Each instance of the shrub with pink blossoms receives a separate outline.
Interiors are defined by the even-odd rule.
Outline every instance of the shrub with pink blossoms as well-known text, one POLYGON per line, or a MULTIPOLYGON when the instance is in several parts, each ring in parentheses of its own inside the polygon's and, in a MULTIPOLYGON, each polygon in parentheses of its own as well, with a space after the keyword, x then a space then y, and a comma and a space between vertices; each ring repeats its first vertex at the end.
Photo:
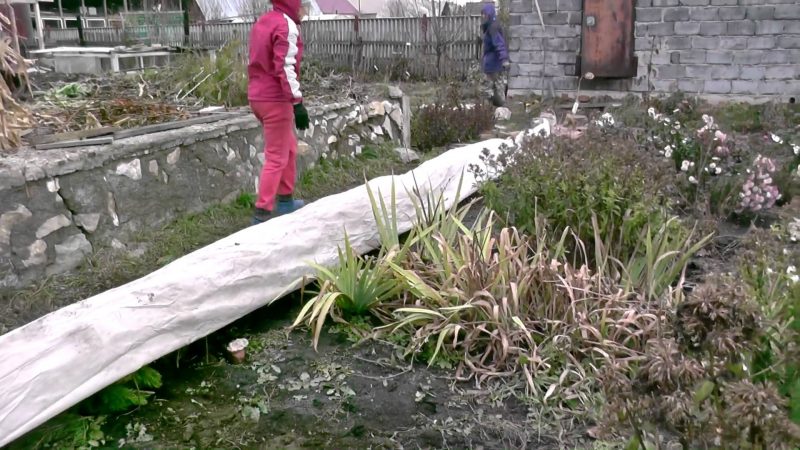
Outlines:
POLYGON ((773 175, 777 169, 776 165, 772 159, 758 155, 753 164, 753 168, 748 170, 748 176, 742 187, 740 195, 741 200, 739 205, 738 212, 748 211, 753 212, 771 208, 780 197, 780 193, 773 179, 773 175))

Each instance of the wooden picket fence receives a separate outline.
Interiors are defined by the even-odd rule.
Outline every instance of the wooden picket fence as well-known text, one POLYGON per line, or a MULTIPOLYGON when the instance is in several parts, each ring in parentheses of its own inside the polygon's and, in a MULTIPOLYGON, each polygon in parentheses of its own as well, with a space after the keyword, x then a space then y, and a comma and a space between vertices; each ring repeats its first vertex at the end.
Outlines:
MULTIPOLYGON (((317 20, 304 22, 301 29, 307 58, 325 66, 360 74, 389 75, 395 77, 412 77, 430 79, 465 75, 479 59, 481 50, 480 17, 472 16, 429 18, 396 18, 317 20)), ((239 42, 245 55, 252 23, 231 24, 199 24, 191 26, 189 40, 185 42, 184 29, 178 26, 140 26, 120 28, 90 28, 84 30, 85 44, 90 46, 145 45, 186 46, 197 48, 220 47, 231 42, 239 42)), ((48 46, 75 45, 80 42, 76 29, 48 30, 45 36, 48 46)))

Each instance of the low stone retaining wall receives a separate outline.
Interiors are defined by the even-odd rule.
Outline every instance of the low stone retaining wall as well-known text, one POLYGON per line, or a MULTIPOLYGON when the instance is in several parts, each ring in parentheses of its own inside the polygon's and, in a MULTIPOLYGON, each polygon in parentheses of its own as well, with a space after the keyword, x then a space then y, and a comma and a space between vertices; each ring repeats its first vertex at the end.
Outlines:
MULTIPOLYGON (((262 130, 257 120, 246 111, 241 117, 115 141, 111 145, 39 151, 26 148, 0 159, 0 289, 19 288, 45 276, 73 270, 97 247, 107 246, 134 251, 129 244, 134 233, 159 227, 183 214, 201 211, 216 203, 231 201, 243 192, 254 192, 264 159, 262 130)), ((301 134, 298 152, 298 173, 311 168, 321 158, 351 157, 360 153, 365 145, 400 141, 404 127, 404 114, 399 101, 378 101, 363 105, 347 102, 309 108, 312 126, 301 134)))

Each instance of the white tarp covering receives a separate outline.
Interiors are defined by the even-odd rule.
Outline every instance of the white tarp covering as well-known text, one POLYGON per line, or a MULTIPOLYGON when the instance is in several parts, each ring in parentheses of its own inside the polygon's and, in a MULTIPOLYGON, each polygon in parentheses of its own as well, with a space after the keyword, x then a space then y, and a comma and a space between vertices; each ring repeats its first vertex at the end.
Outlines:
MULTIPOLYGON (((105 387, 159 358, 207 335, 298 288, 305 276, 313 276, 308 260, 329 266, 337 262, 337 246, 342 245, 345 228, 356 251, 363 253, 377 248, 379 241, 365 185, 346 192, 321 199, 292 214, 243 230, 187 255, 140 279, 63 308, 0 337, 0 448, 105 387)), ((503 143, 514 145, 511 141, 495 139, 451 150, 403 175, 378 178, 370 182, 370 187, 388 201, 393 181, 396 187, 399 228, 404 232, 411 228, 415 213, 409 193, 416 179, 424 195, 431 190, 444 190, 447 206, 471 195, 478 189, 469 165, 481 165, 480 156, 484 148, 495 153, 503 143), (459 199, 454 199, 461 174, 465 181, 459 199)))

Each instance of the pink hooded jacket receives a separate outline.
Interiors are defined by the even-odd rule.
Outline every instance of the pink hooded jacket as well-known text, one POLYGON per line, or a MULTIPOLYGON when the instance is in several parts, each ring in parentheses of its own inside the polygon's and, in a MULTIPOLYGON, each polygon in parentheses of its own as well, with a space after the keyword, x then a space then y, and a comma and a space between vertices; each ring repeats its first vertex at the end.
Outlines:
POLYGON ((298 15, 302 0, 273 0, 273 10, 261 16, 252 29, 250 39, 250 59, 248 67, 248 97, 250 101, 263 102, 289 102, 295 104, 302 102, 302 95, 299 81, 300 67, 303 51, 303 44, 299 30, 300 21, 298 15))

